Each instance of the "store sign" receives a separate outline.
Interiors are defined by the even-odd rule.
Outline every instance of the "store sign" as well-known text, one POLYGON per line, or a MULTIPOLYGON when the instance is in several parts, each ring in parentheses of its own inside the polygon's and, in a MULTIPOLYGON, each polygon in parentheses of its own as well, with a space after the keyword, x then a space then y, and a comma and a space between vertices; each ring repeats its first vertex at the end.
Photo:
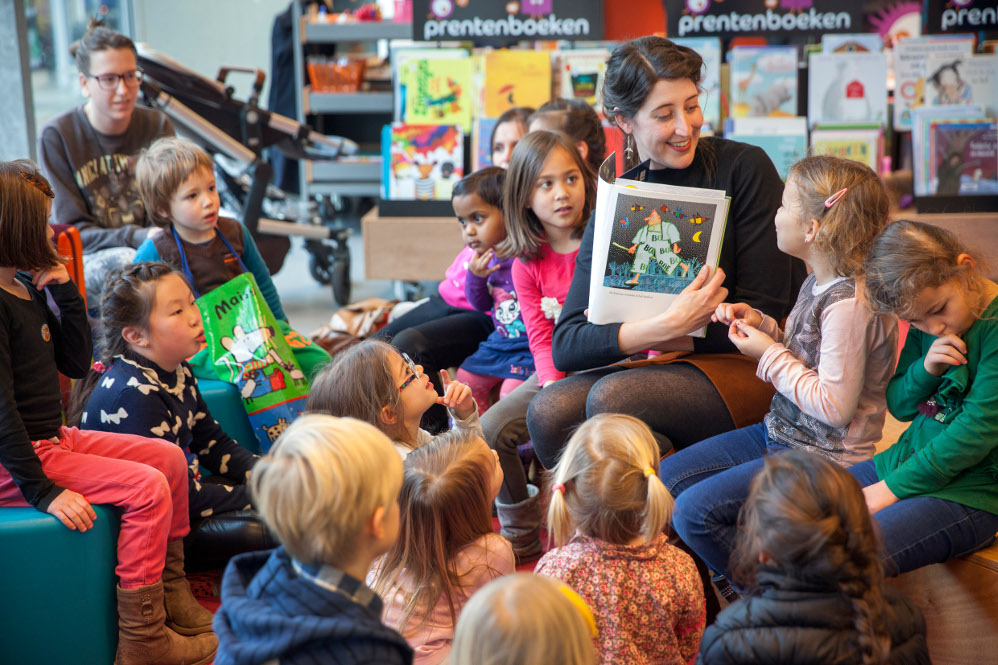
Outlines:
POLYGON ((984 31, 989 32, 998 30, 998 0, 927 0, 926 30, 928 34, 953 33, 984 31))
POLYGON ((413 0, 413 40, 420 41, 465 40, 493 42, 497 41, 538 40, 601 40, 603 33, 602 0, 522 0, 506 2, 499 0, 413 0))
POLYGON ((864 28, 863 0, 722 0, 666 0, 669 37, 700 37, 715 36, 725 38, 744 36, 817 34, 829 32, 862 32, 864 28))

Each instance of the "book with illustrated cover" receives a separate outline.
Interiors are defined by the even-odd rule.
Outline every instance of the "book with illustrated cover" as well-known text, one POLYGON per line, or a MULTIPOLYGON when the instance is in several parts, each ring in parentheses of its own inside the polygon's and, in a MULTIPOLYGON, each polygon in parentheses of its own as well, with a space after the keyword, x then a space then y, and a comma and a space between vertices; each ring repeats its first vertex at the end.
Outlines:
POLYGON ((855 53, 859 52, 874 53, 882 53, 884 46, 884 38, 878 33, 859 33, 857 34, 823 34, 821 40, 822 53, 855 53))
POLYGON ((388 198, 392 200, 450 200, 454 186, 464 175, 463 153, 464 137, 461 127, 454 125, 421 125, 405 123, 394 123, 384 129, 382 146, 388 198))
POLYGON ((932 195, 932 148, 930 144, 930 130, 933 122, 974 122, 987 117, 981 105, 972 105, 922 106, 912 109, 910 114, 912 126, 911 136, 912 151, 913 191, 917 198, 932 195))
POLYGON ((407 64, 411 61, 429 58, 438 59, 468 59, 468 50, 461 48, 439 48, 433 49, 414 47, 397 47, 391 49, 390 55, 393 85, 393 121, 398 122, 406 122, 406 105, 407 89, 406 76, 410 69, 407 64))
POLYGON ((808 79, 808 120, 812 126, 825 123, 873 123, 885 125, 887 121, 887 58, 884 53, 856 53, 811 54, 809 58, 808 79))
POLYGON ((471 135, 472 145, 472 150, 471 154, 473 162, 472 171, 473 172, 492 165, 490 140, 497 123, 497 118, 490 118, 483 117, 479 118, 475 118, 471 135))
MULTIPOLYGON (((639 320, 664 311, 690 283, 705 265, 716 269, 725 228, 730 200, 724 191, 672 186, 645 182, 646 171, 637 171, 635 179, 617 179, 615 155, 611 155, 601 165, 598 181, 589 305, 589 321, 598 324, 639 320)), ((706 331, 702 328, 690 334, 702 338, 706 331)))
POLYGON ((700 84, 701 92, 700 98, 706 129, 715 133, 720 130, 721 122, 721 104, 720 73, 722 60, 720 39, 716 37, 703 37, 701 38, 677 38, 672 40, 677 44, 691 48, 700 55, 704 63, 700 84))
POLYGON ((510 50, 502 49, 486 53, 484 57, 484 117, 498 117, 509 108, 518 107, 538 107, 551 99, 552 78, 550 54, 546 51, 510 50))
POLYGON ((610 55, 607 49, 580 49, 552 52, 553 67, 555 72, 556 97, 583 100, 602 114, 602 98, 601 93, 606 62, 610 55))
POLYGON ((797 113, 797 46, 773 46, 757 47, 737 46, 729 51, 731 117, 795 117, 797 113))
POLYGON ((930 174, 929 195, 998 195, 998 120, 990 118, 953 121, 931 121, 929 130, 930 174))
POLYGON ((925 106, 967 105, 976 104, 982 105, 989 115, 998 115, 998 54, 952 55, 933 54, 927 58, 925 72, 925 106))
POLYGON ((765 151, 776 167, 781 179, 786 180, 790 167, 807 155, 808 143, 808 134, 807 119, 802 117, 794 118, 727 118, 725 122, 724 137, 733 140, 760 147, 765 151))
POLYGON ((818 126, 811 132, 811 149, 813 154, 830 155, 863 163, 879 173, 884 152, 883 137, 883 129, 877 125, 841 125, 837 126, 818 126))
POLYGON ((894 130, 899 131, 912 130, 911 115, 912 109, 925 105, 926 78, 929 56, 936 55, 954 57, 973 54, 973 35, 932 35, 920 37, 908 37, 899 41, 894 50, 895 89, 894 102, 894 130))
POLYGON ((409 124, 447 124, 460 125, 465 134, 471 131, 473 98, 472 89, 472 62, 470 57, 458 58, 413 57, 402 63, 399 70, 399 83, 404 96, 403 118, 409 124))

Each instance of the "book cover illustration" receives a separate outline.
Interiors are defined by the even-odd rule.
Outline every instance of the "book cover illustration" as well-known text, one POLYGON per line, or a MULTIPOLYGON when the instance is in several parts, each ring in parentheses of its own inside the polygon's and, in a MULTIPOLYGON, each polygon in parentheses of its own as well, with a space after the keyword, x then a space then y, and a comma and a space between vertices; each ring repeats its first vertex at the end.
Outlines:
POLYGON ((843 53, 839 54, 811 54, 809 59, 808 80, 808 119, 812 125, 823 123, 867 123, 886 124, 887 116, 887 56, 881 53, 843 53))
POLYGON ((998 121, 992 119, 967 122, 932 122, 930 130, 930 144, 932 148, 932 171, 931 193, 941 195, 998 195, 998 121))
POLYGON ((733 47, 730 52, 731 78, 730 89, 732 117, 760 117, 773 116, 792 117, 797 115, 797 48, 793 46, 772 46, 768 47, 733 47))
POLYGON ((391 47, 390 56, 393 85, 393 122, 406 122, 406 105, 408 89, 407 82, 407 76, 411 68, 409 65, 412 61, 425 59, 431 56, 434 60, 447 59, 467 59, 468 51, 462 48, 438 48, 434 49, 407 47, 391 47))
POLYGON ((932 55, 927 59, 925 82, 925 105, 932 106, 983 104, 988 114, 998 114, 998 54, 979 54, 967 56, 932 55))
POLYGON ((915 196, 926 196, 931 194, 932 166, 933 151, 930 140, 932 123, 944 123, 961 122, 970 123, 977 122, 986 117, 983 107, 977 103, 972 105, 922 106, 910 110, 912 128, 911 133, 912 151, 913 188, 915 196))
POLYGON ((968 56, 972 54, 973 42, 973 35, 935 35, 922 37, 909 37, 899 41, 894 50, 895 87, 894 106, 894 129, 900 131, 911 130, 911 110, 925 104, 927 67, 929 56, 936 55, 951 57, 968 56))
POLYGON ((844 126, 846 127, 819 127, 812 131, 811 138, 811 148, 813 154, 824 155, 830 155, 863 163, 878 173, 883 155, 883 130, 877 126, 857 127, 844 126))
POLYGON ((517 107, 538 107, 551 99, 551 62, 549 53, 545 51, 507 50, 503 49, 485 53, 484 104, 486 117, 497 117, 510 108, 517 107))
POLYGON ((602 98, 601 93, 606 62, 610 55, 609 51, 600 49, 562 51, 552 54, 557 73, 556 82, 557 97, 582 100, 595 108, 598 112, 602 112, 602 98))
POLYGON ((497 118, 490 118, 483 117, 474 119, 472 134, 472 158, 473 162, 472 171, 473 172, 492 165, 491 154, 491 137, 497 123, 497 118))
POLYGON ((807 119, 802 117, 794 118, 726 118, 724 136, 730 139, 756 146, 764 150, 773 162, 781 178, 785 181, 792 165, 807 155, 808 133, 807 119))
POLYGON ((822 53, 856 53, 860 52, 873 53, 879 53, 883 51, 884 43, 883 37, 877 33, 860 33, 856 34, 823 34, 821 40, 822 53))
POLYGON ((385 160, 387 166, 389 182, 388 193, 391 200, 450 200, 454 184, 464 176, 463 153, 463 133, 458 125, 420 125, 404 123, 395 123, 390 128, 385 160))
POLYGON ((700 101, 705 123, 705 129, 715 132, 720 131, 721 121, 721 106, 720 73, 722 60, 720 39, 716 37, 705 37, 701 38, 677 38, 672 40, 677 44, 691 48, 700 55, 704 63, 700 85, 701 92, 700 101))
POLYGON ((472 63, 470 58, 457 59, 451 58, 413 58, 404 63, 400 71, 400 79, 405 93, 404 120, 411 124, 459 124, 464 132, 471 132, 473 97, 471 87, 472 63))
MULTIPOLYGON (((635 180, 616 179, 616 156, 610 155, 600 168, 594 222, 593 266, 590 286, 589 321, 599 324, 637 320, 665 310, 677 296, 696 276, 703 266, 716 267, 726 222, 729 202, 724 191, 663 185, 643 182, 644 174, 639 171, 635 180)), ((703 337, 704 329, 690 334, 703 337)))

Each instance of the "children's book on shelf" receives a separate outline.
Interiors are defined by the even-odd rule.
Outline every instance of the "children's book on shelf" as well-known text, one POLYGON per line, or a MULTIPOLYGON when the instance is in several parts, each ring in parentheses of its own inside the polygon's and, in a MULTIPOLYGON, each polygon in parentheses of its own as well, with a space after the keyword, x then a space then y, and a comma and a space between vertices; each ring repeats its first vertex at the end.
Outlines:
POLYGON ((929 195, 998 195, 998 120, 993 118, 953 121, 936 120, 931 122, 929 131, 930 171, 929 195))
POLYGON ((402 116, 408 124, 458 124, 466 134, 471 131, 473 98, 472 89, 472 63, 470 57, 459 58, 427 56, 407 58, 399 67, 399 91, 404 97, 402 116))
POLYGON ((764 117, 768 116, 793 117, 797 115, 797 46, 773 46, 759 47, 737 46, 729 51, 730 79, 731 117, 764 117))
POLYGON ((912 130, 911 110, 925 104, 925 91, 928 60, 931 55, 954 56, 972 55, 973 35, 932 35, 920 37, 910 37, 900 40, 894 48, 895 89, 894 102, 894 129, 898 131, 912 130))
POLYGON ((383 158, 386 172, 387 198, 393 200, 450 200, 454 186, 464 175, 463 154, 464 136, 461 127, 456 125, 436 125, 401 123, 394 123, 383 130, 383 158))
POLYGON ((885 53, 855 53, 811 54, 809 58, 808 77, 808 121, 813 125, 827 123, 868 123, 887 124, 887 58, 885 53))
POLYGON ((925 106, 963 105, 982 104, 989 115, 998 115, 998 54, 948 55, 933 54, 927 59, 925 72, 925 106))
POLYGON ((974 122, 987 117, 982 105, 923 106, 912 109, 910 114, 912 127, 911 133, 912 151, 913 191, 916 196, 928 196, 934 193, 931 183, 932 175, 932 151, 930 141, 931 126, 933 122, 974 122))
POLYGON ((700 84, 701 92, 700 99, 706 128, 716 133, 720 130, 721 116, 721 104, 720 73, 722 59, 720 39, 716 37, 703 37, 701 38, 677 38, 672 40, 677 44, 691 48, 699 54, 704 62, 700 84))
POLYGON ((793 118, 729 118, 725 120, 724 137, 730 139, 757 146, 763 149, 774 163, 781 178, 785 181, 791 166, 806 156, 808 147, 808 134, 807 119, 802 117, 793 118))
POLYGON ((884 43, 883 37, 879 34, 875 33, 843 34, 822 34, 821 45, 823 53, 854 53, 858 52, 879 53, 883 51, 884 43))
POLYGON ((471 154, 473 162, 472 168, 472 172, 477 171, 485 167, 492 165, 490 140, 497 123, 497 118, 493 118, 479 117, 474 119, 471 137, 472 143, 472 150, 471 154))
POLYGON ((883 137, 883 129, 878 125, 819 125, 811 132, 811 149, 813 154, 834 156, 852 160, 865 164, 875 171, 879 173, 884 152, 883 137))
POLYGON ((551 99, 552 77, 550 54, 546 51, 517 50, 501 49, 486 53, 484 57, 484 116, 489 117, 497 117, 510 108, 517 107, 537 107, 551 99))
POLYGON ((423 47, 414 47, 409 46, 392 48, 390 54, 393 85, 394 112, 393 119, 396 123, 406 121, 406 110, 405 106, 407 91, 407 87, 405 77, 408 70, 407 63, 412 60, 424 59, 430 57, 437 59, 468 59, 468 50, 461 48, 444 48, 430 49, 423 47))
POLYGON ((606 64, 611 52, 605 49, 576 49, 551 52, 556 97, 581 100, 594 107, 598 112, 602 113, 602 98, 601 93, 606 64))
MULTIPOLYGON (((648 165, 636 172, 634 179, 617 179, 615 155, 610 155, 601 165, 598 182, 589 306, 589 321, 598 324, 639 320, 665 310, 705 265, 716 268, 726 223, 729 201, 724 191, 672 186, 645 182, 648 165)), ((690 335, 702 337, 706 332, 701 328, 690 335)))

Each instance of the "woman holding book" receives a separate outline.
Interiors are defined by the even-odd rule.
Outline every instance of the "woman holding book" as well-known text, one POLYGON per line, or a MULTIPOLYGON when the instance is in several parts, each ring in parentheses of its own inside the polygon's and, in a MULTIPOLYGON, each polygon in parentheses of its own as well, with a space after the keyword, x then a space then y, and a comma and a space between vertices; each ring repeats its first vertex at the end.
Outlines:
POLYGON ((778 251, 773 220, 781 202, 783 185, 772 162, 760 148, 720 138, 699 136, 703 118, 699 102, 702 59, 695 51, 651 35, 618 46, 608 60, 603 91, 604 113, 626 136, 627 179, 725 191, 732 200, 717 270, 705 267, 665 312, 649 312, 648 319, 602 325, 588 323, 587 316, 595 223, 588 224, 577 259, 576 270, 553 339, 553 359, 560 371, 580 372, 544 389, 531 403, 527 423, 535 450, 544 467, 553 467, 575 426, 598 413, 625 413, 641 418, 654 430, 663 454, 671 448, 679 449, 728 430, 760 421, 768 408, 773 389, 755 377, 755 363, 738 354, 729 340, 727 326, 709 322, 716 306, 727 299, 742 301, 780 321, 788 312, 805 274, 803 264, 778 251), (646 350, 663 352, 655 357, 613 365, 646 350), (706 337, 694 339, 686 335, 706 325, 706 337))

